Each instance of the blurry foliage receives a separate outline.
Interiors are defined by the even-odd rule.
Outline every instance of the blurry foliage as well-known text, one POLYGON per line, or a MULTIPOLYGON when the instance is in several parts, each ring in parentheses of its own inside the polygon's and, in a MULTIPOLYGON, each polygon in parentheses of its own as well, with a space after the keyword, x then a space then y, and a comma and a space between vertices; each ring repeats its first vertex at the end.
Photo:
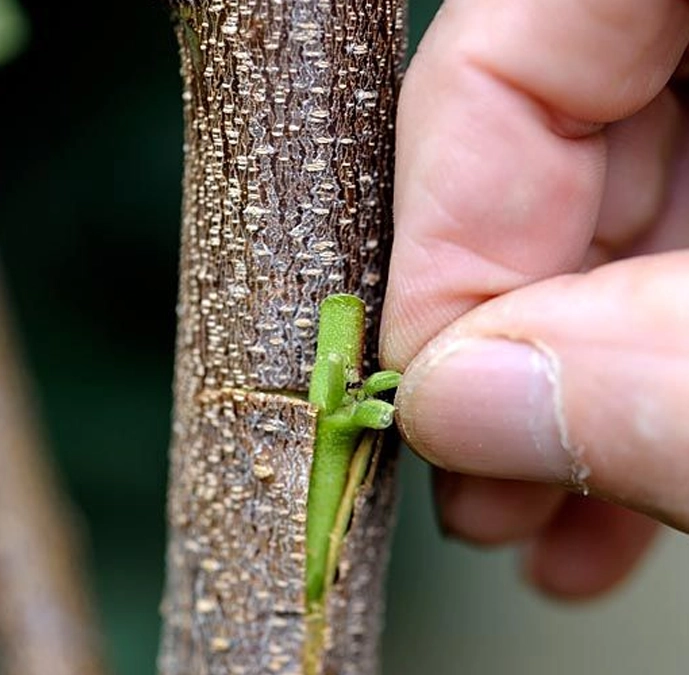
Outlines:
POLYGON ((91 543, 96 592, 107 635, 109 652, 118 673, 134 675, 153 672, 158 626, 157 612, 163 572, 166 456, 170 411, 180 197, 182 129, 176 46, 165 3, 124 0, 118 4, 118 20, 104 18, 102 10, 85 12, 85 4, 70 0, 43 3, 26 0, 23 5, 32 25, 32 38, 22 54, 0 70, 2 142, 0 146, 0 255, 49 440, 71 493, 85 517, 91 543))
MULTIPOLYGON (((0 69, 0 130, 0 257, 48 438, 70 493, 82 512, 91 544, 93 581, 106 634, 108 651, 117 674, 136 675, 153 672, 159 620, 157 611, 163 577, 166 458, 170 418, 182 156, 182 122, 177 50, 165 2, 150 0, 121 0, 115 11, 73 0, 50 2, 23 0, 24 20, 8 0, 0 0, 0 58, 19 48, 23 27, 31 25, 31 37, 21 54, 0 69), (15 47, 3 31, 15 20, 15 47)), ((413 8, 419 16, 411 37, 413 42, 436 3, 413 8)))
POLYGON ((22 9, 14 0, 0 0, 0 66, 15 57, 24 47, 28 41, 29 31, 29 26, 27 18, 22 9))

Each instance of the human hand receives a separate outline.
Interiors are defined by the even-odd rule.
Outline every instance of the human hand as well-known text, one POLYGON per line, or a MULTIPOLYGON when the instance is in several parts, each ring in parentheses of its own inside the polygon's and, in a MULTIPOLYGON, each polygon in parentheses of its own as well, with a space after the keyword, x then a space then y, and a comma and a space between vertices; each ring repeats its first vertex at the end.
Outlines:
POLYGON ((681 0, 448 0, 424 38, 406 76, 399 105, 395 209, 396 231, 382 329, 381 353, 384 367, 406 371, 397 398, 399 424, 411 447, 438 467, 436 489, 441 522, 447 531, 480 543, 527 543, 524 573, 543 591, 562 597, 587 597, 608 589, 629 572, 657 531, 657 519, 689 531, 689 250, 689 139, 678 68, 689 39, 689 4, 681 0))

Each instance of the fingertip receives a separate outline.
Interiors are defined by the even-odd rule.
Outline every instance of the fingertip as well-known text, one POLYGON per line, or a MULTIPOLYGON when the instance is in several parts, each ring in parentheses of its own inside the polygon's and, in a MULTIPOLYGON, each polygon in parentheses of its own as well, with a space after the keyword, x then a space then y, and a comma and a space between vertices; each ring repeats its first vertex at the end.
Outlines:
POLYGON ((609 503, 572 495, 549 526, 533 540, 523 553, 522 572, 528 582, 546 596, 560 600, 590 600, 610 592, 627 579, 637 566, 659 529, 658 523, 643 515, 609 503))
POLYGON ((496 477, 584 485, 610 500, 650 514, 679 529, 689 529, 689 507, 685 498, 689 464, 686 452, 689 424, 685 409, 689 390, 687 336, 689 315, 680 306, 689 282, 686 250, 606 264, 590 273, 553 278, 489 301, 447 327, 411 362, 398 391, 398 419, 408 444, 426 460, 447 470, 496 477))
POLYGON ((445 339, 449 334, 434 342, 411 364, 397 392, 396 404, 398 425, 409 446, 429 462, 446 470, 493 477, 549 482, 564 482, 570 474, 573 457, 562 447, 562 431, 556 409, 557 395, 555 368, 547 355, 527 342, 500 338, 475 338, 445 339))
POLYGON ((522 541, 534 536, 553 516, 566 496, 559 487, 545 484, 505 480, 498 480, 457 474, 436 470, 433 475, 437 507, 437 516, 441 529, 446 536, 457 537, 476 545, 485 546, 498 546, 522 541))

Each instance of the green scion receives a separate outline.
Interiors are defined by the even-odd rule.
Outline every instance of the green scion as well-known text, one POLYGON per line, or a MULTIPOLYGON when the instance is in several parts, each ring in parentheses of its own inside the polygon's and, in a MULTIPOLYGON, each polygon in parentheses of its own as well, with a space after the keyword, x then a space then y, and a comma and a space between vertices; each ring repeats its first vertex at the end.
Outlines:
MULTIPOLYGON (((306 591, 309 612, 317 612, 322 607, 325 594, 334 577, 336 566, 335 558, 344 534, 340 523, 348 519, 347 513, 351 513, 355 491, 351 487, 350 465, 366 429, 380 430, 392 425, 395 407, 372 396, 397 386, 401 375, 387 371, 377 373, 360 384, 365 330, 365 304, 356 296, 340 294, 327 297, 321 305, 316 359, 312 374, 308 400, 318 408, 316 442, 309 487, 307 515, 307 536, 306 591)), ((364 445, 369 453, 373 444, 369 439, 364 445)))

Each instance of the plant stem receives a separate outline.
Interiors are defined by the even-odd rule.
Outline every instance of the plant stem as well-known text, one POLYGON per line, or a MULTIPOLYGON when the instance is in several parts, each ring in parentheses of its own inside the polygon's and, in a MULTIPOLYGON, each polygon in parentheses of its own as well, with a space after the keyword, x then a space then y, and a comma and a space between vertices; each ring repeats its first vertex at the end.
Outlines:
POLYGON ((332 416, 346 402, 346 381, 352 382, 360 379, 365 317, 365 305, 359 298, 349 295, 331 295, 321 304, 316 358, 309 391, 309 399, 319 410, 316 444, 310 480, 307 514, 307 605, 321 600, 325 584, 325 573, 330 537, 345 486, 349 467, 359 430, 332 416))
POLYGON ((338 513, 352 507, 342 503, 347 488, 347 500, 353 502, 358 485, 351 486, 350 465, 364 431, 368 429, 381 430, 393 424, 394 406, 371 397, 398 385, 400 374, 384 371, 371 376, 357 390, 351 386, 360 384, 365 330, 365 304, 356 296, 340 294, 328 296, 321 305, 316 357, 309 392, 309 401, 318 408, 316 440, 309 487, 307 514, 307 540, 306 591, 308 612, 319 612, 325 594, 334 578, 337 566, 337 552, 345 532, 341 527, 335 532, 338 513))

